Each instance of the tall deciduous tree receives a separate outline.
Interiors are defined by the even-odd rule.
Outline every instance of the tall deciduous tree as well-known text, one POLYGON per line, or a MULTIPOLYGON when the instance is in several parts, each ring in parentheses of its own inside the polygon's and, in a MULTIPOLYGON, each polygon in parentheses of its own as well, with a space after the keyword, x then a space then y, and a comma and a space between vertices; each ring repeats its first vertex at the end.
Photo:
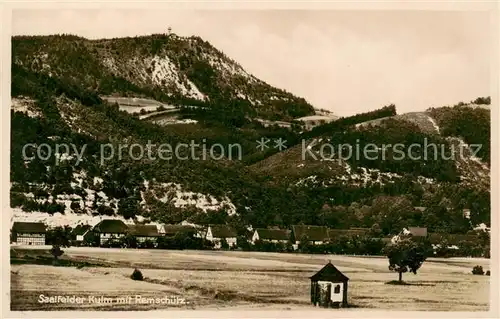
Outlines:
POLYGON ((50 244, 59 246, 64 247, 70 247, 71 245, 71 235, 72 229, 71 227, 66 225, 67 226, 61 227, 63 226, 58 226, 54 228, 47 231, 46 238, 47 243, 50 244))
POLYGON ((62 254, 63 256, 64 251, 62 250, 61 249, 59 245, 53 245, 50 251, 50 252, 54 258, 54 262, 53 260, 54 265, 57 265, 58 259, 62 254))
POLYGON ((420 268, 426 259, 429 251, 424 242, 414 240, 411 236, 403 235, 399 235, 394 241, 385 248, 385 253, 389 260, 389 270, 399 273, 399 282, 402 282, 402 274, 408 272, 412 272, 416 274, 418 269, 420 268))

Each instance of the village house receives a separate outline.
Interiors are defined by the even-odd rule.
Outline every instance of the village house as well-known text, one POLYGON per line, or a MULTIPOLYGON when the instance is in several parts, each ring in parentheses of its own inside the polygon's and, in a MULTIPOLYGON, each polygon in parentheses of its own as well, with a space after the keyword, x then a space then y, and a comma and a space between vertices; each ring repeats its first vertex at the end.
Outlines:
POLYGON ((195 227, 188 225, 163 224, 160 228, 160 233, 165 236, 168 237, 174 237, 178 234, 184 234, 190 237, 194 237, 197 233, 197 231, 195 227))
POLYGON ((221 248, 222 241, 224 238, 230 247, 234 247, 237 243, 237 235, 236 231, 227 225, 209 225, 206 235, 206 240, 210 241, 214 243, 214 248, 219 249, 221 248))
POLYGON ((341 272, 329 261, 323 268, 314 275, 310 277, 311 283, 311 302, 313 305, 327 308, 340 306, 345 307, 348 305, 348 280, 350 279, 341 272))
POLYGON ((34 222, 14 222, 11 232, 11 243, 22 245, 45 245, 46 226, 44 223, 34 222))
POLYGON ((80 224, 73 229, 71 233, 71 237, 75 245, 81 245, 84 241, 86 235, 92 230, 92 226, 88 225, 80 224))
POLYGON ((102 245, 111 240, 116 240, 122 238, 126 235, 129 230, 129 228, 123 221, 114 219, 105 219, 100 222, 93 227, 92 232, 98 236, 100 245, 102 245))
POLYGON ((314 127, 329 123, 334 121, 338 119, 339 118, 334 116, 316 115, 310 115, 312 116, 307 116, 295 119, 295 121, 299 122, 303 124, 305 130, 312 130, 314 127))
POLYGON ((427 237, 427 228, 421 227, 408 227, 408 230, 410 234, 414 237, 427 237))
POLYGON ((271 229, 257 228, 255 230, 251 240, 254 245, 257 240, 275 243, 287 243, 290 239, 291 231, 289 230, 275 229, 271 229))
MULTIPOLYGON (((299 225, 293 225, 291 232, 291 240, 295 245, 299 245, 301 241, 305 239, 314 245, 319 245, 329 241, 328 228, 325 226, 300 225, 299 225)), ((297 248, 294 246, 295 250, 297 248)))
POLYGON ((143 243, 147 241, 149 241, 153 243, 156 243, 158 237, 162 236, 158 231, 158 227, 155 225, 133 225, 129 227, 129 233, 135 237, 138 243, 143 243))
POLYGON ((255 119, 259 122, 265 127, 269 127, 276 126, 284 128, 291 128, 291 123, 289 122, 279 121, 275 121, 260 119, 255 119))

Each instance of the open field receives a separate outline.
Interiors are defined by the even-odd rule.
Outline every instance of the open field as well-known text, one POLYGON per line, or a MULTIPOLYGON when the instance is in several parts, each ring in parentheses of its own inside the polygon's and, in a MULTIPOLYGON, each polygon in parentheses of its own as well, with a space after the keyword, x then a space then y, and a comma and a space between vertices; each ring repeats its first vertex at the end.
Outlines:
MULTIPOLYGON (((472 266, 482 265, 485 271, 489 269, 489 260, 460 258, 441 259, 433 258, 425 262, 417 275, 404 274, 403 279, 411 285, 387 285, 386 282, 397 279, 397 274, 387 271, 387 259, 379 257, 354 257, 330 255, 315 255, 248 252, 139 250, 74 247, 65 249, 65 258, 102 265, 79 268, 75 267, 55 267, 50 265, 16 264, 11 265, 11 310, 150 310, 176 307, 184 309, 314 309, 309 301, 310 285, 309 277, 330 261, 349 277, 349 303, 353 306, 349 311, 376 309, 407 311, 487 311, 489 302, 489 276, 475 276, 471 274, 472 266), (85 297, 85 301, 79 304, 59 303, 39 303, 40 294, 47 296, 74 296, 85 297), (133 281, 129 277, 135 267, 139 268, 145 277, 145 281, 133 281), (162 304, 140 303, 136 295, 149 298, 164 298, 162 304), (132 296, 132 301, 118 304, 114 298, 132 296), (111 298, 112 303, 96 303, 100 296, 111 298)), ((48 247, 11 247, 21 254, 43 254, 48 247)))

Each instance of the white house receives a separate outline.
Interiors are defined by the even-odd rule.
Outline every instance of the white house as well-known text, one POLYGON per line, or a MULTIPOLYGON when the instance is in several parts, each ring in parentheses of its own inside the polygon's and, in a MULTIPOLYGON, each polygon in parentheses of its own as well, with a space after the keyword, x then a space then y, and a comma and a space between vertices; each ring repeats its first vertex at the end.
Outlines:
POLYGON ((256 228, 252 237, 252 242, 254 245, 257 240, 269 242, 276 243, 287 243, 290 239, 291 230, 274 229, 270 229, 258 228, 257 229, 256 228))
POLYGON ((99 236, 100 242, 100 246, 111 240, 117 240, 125 236, 129 229, 129 228, 123 221, 115 219, 105 219, 100 222, 93 227, 92 231, 99 236))
POLYGON ((224 238, 230 247, 234 247, 237 243, 237 234, 235 230, 230 227, 226 225, 210 225, 207 230, 205 239, 214 243, 214 248, 219 249, 221 248, 222 241, 224 238))
POLYGON ((72 234, 72 239, 76 241, 75 242, 80 244, 81 243, 83 242, 85 237, 90 230, 91 232, 92 226, 88 225, 80 224, 73 229, 72 234))
POLYGON ((328 228, 324 226, 306 225, 292 225, 292 240, 295 245, 299 245, 302 239, 306 239, 310 243, 314 245, 319 245, 323 244, 329 240, 328 228))
POLYGON ((143 243, 147 241, 151 242, 156 243, 158 237, 162 236, 158 231, 158 227, 155 225, 134 225, 130 227, 130 234, 132 234, 136 239, 138 243, 143 243))
POLYGON ((338 117, 332 115, 328 116, 322 115, 310 115, 312 116, 307 116, 295 119, 295 121, 300 122, 304 125, 304 129, 306 130, 310 130, 317 126, 329 123, 334 121, 338 119, 338 117))
POLYGON ((259 122, 265 127, 276 126, 286 128, 291 128, 291 125, 293 125, 289 122, 279 121, 275 121, 260 119, 255 119, 259 122))
POLYGON ((30 222, 14 222, 11 233, 11 242, 16 244, 25 245, 45 245, 46 226, 44 223, 30 222))

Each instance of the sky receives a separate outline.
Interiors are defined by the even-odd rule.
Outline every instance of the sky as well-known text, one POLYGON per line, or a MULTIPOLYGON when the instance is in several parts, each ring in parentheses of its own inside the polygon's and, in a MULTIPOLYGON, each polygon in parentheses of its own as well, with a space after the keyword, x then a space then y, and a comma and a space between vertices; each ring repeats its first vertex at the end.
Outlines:
POLYGON ((479 11, 405 11, 357 10, 349 11, 329 10, 242 10, 238 11, 220 10, 197 11, 193 10, 174 10, 102 9, 96 10, 25 9, 14 11, 12 17, 12 34, 17 35, 45 35, 59 33, 70 33, 93 39, 165 33, 170 26, 173 32, 181 36, 197 35, 209 42, 241 65, 250 73, 272 85, 303 97, 315 107, 327 109, 341 116, 365 112, 394 103, 399 113, 424 110, 432 106, 452 105, 462 101, 469 101, 477 97, 490 95, 490 71, 492 58, 491 23, 488 13, 479 11))

